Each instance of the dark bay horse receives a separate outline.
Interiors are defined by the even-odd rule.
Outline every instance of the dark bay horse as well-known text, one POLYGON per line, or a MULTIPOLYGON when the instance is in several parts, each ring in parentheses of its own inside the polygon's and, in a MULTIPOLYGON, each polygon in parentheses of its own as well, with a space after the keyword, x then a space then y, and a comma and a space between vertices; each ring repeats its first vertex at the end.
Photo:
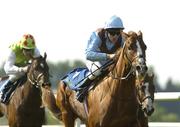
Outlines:
POLYGON ((62 120, 66 127, 74 127, 74 120, 78 117, 89 127, 139 127, 141 126, 137 119, 138 119, 138 114, 139 104, 137 99, 136 80, 141 78, 141 80, 145 77, 147 69, 146 62, 146 57, 145 53, 146 47, 142 37, 142 32, 139 31, 138 33, 130 32, 127 34, 124 33, 123 35, 126 39, 123 48, 118 50, 116 54, 117 54, 115 60, 115 64, 111 66, 111 70, 108 76, 102 79, 95 88, 90 91, 87 96, 84 103, 79 103, 76 99, 75 92, 69 89, 64 82, 60 81, 58 86, 57 93, 57 104, 62 112, 62 120))
POLYGON ((154 75, 151 73, 152 74, 148 73, 147 74, 144 78, 145 79, 141 81, 137 80, 136 85, 137 83, 137 87, 138 93, 137 91, 138 95, 137 93, 139 101, 139 102, 143 111, 144 111, 144 115, 146 116, 150 116, 154 111, 153 102, 154 104, 154 97, 155 87, 153 79, 154 79, 154 75))
POLYGON ((45 111, 42 102, 42 87, 47 85, 48 86, 50 85, 49 78, 49 70, 48 66, 46 62, 46 55, 45 53, 44 57, 33 58, 31 64, 27 73, 27 79, 23 85, 18 87, 14 92, 14 93, 8 105, 2 104, 1 102, 0 107, 0 114, 1 116, 5 115, 7 117, 9 126, 12 127, 41 127, 43 123, 44 125, 45 119, 45 111))
POLYGON ((144 78, 145 79, 141 80, 137 79, 136 83, 137 87, 136 86, 137 90, 137 99, 139 103, 140 109, 139 107, 138 116, 138 120, 141 126, 142 127, 148 127, 148 117, 151 116, 154 111, 154 99, 155 87, 154 82, 153 78, 154 80, 154 75, 151 73, 147 73, 144 78))

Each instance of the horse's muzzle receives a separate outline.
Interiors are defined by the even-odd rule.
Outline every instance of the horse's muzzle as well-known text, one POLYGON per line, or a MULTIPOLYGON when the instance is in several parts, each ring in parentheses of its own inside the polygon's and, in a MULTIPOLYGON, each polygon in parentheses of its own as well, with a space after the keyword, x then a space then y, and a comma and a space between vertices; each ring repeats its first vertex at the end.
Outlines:
POLYGON ((154 108, 150 109, 152 110, 147 110, 146 108, 144 109, 143 110, 146 117, 147 115, 147 117, 152 115, 153 111, 154 113, 154 108))
POLYGON ((137 71, 139 75, 143 75, 147 72, 148 68, 145 64, 141 65, 140 64, 136 66, 136 71, 137 71))

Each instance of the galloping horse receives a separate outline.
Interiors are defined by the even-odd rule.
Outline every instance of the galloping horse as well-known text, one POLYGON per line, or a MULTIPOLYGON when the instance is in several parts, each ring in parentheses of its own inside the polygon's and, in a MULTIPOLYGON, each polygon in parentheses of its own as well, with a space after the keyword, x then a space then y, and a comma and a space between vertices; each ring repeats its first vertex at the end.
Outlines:
POLYGON ((115 64, 111 65, 109 75, 104 78, 97 84, 95 88, 90 91, 87 96, 84 103, 79 103, 76 99, 75 92, 69 89, 64 82, 60 81, 58 86, 57 93, 57 103, 62 112, 62 120, 66 127, 74 127, 74 120, 78 117, 89 127, 140 127, 140 124, 137 119, 138 119, 137 113, 139 108, 139 104, 137 98, 136 81, 137 79, 141 80, 145 77, 147 69, 146 62, 146 56, 145 54, 146 46, 144 43, 142 36, 142 32, 139 31, 138 33, 133 32, 129 32, 128 34, 124 33, 123 35, 126 39, 123 48, 118 50, 116 54, 117 54, 115 59, 115 64))
POLYGON ((151 73, 147 73, 142 81, 138 80, 136 82, 137 88, 136 86, 137 90, 137 99, 139 103, 140 109, 139 107, 138 116, 138 120, 141 126, 142 127, 148 127, 148 116, 151 116, 154 111, 153 102, 154 104, 154 95, 155 89, 154 80, 153 82, 154 75, 151 73))
POLYGON ((32 58, 32 62, 27 73, 27 79, 23 85, 16 88, 12 97, 8 105, 0 104, 0 114, 1 116, 5 115, 7 117, 9 126, 12 127, 41 127, 42 125, 45 121, 45 111, 43 106, 42 105, 42 87, 47 86, 45 85, 50 85, 49 78, 49 70, 48 66, 46 62, 46 55, 45 53, 44 57, 32 58))
POLYGON ((136 84, 138 84, 137 86, 139 103, 140 103, 141 107, 144 112, 145 117, 146 116, 150 116, 154 111, 153 102, 154 102, 154 98, 155 86, 153 80, 154 76, 151 72, 151 74, 147 73, 147 74, 144 78, 144 80, 140 82, 141 81, 137 80, 136 84))

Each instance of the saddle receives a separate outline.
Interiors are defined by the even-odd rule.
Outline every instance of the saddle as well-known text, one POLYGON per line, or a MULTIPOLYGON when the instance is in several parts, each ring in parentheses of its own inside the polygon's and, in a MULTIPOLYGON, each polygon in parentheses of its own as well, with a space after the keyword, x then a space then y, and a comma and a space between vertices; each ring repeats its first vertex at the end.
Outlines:
MULTIPOLYGON (((6 97, 7 102, 6 100, 7 104, 10 100, 14 92, 17 87, 22 86, 27 79, 27 77, 25 74, 24 76, 13 82, 14 83, 6 88, 5 89, 7 90, 3 91, 5 93, 3 93, 6 97)), ((8 78, 10 77, 8 76, 4 76, 0 78, 0 88, 2 84, 3 85, 7 80, 10 80, 8 78)))
POLYGON ((94 72, 90 72, 88 68, 77 68, 68 73, 60 80, 64 82, 64 84, 65 84, 72 90, 76 91, 77 97, 77 101, 78 99, 81 103, 83 100, 84 96, 86 96, 88 92, 89 91, 95 87, 98 82, 102 79, 110 72, 109 70, 109 66, 113 64, 114 64, 114 60, 110 60, 108 61, 107 61, 104 65, 99 68, 101 71, 101 75, 100 75, 93 80, 90 80, 88 77, 94 72))
POLYGON ((91 75, 91 73, 87 68, 77 68, 75 69, 70 72, 65 76, 61 79, 64 83, 65 84, 72 90, 76 91, 77 99, 78 100, 81 102, 82 102, 84 98, 88 93, 88 91, 93 90, 91 89, 95 88, 96 84, 99 84, 97 83, 106 76, 109 72, 110 71, 103 71, 101 75, 97 77, 93 80, 91 80, 87 77, 91 75))

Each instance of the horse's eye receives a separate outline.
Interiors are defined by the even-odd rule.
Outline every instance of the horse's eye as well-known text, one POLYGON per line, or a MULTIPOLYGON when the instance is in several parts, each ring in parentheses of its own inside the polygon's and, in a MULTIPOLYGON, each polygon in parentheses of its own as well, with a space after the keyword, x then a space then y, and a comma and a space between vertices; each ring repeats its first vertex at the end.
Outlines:
POLYGON ((141 88, 141 90, 145 90, 146 86, 144 85, 142 85, 141 88))
POLYGON ((132 50, 132 48, 130 47, 128 47, 128 50, 132 50))
POLYGON ((44 68, 44 64, 42 63, 40 64, 41 68, 44 68))

